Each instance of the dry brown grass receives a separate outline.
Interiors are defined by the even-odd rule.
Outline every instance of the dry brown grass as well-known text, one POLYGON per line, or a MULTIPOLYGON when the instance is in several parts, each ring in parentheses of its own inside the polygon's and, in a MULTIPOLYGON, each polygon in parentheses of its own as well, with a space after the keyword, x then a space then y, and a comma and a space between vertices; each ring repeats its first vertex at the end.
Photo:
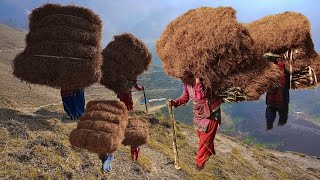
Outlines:
POLYGON ((221 94, 230 88, 237 87, 241 88, 246 94, 248 100, 258 100, 261 95, 272 88, 279 86, 280 72, 277 68, 258 55, 254 48, 254 42, 246 27, 238 22, 236 16, 236 11, 230 7, 225 7, 211 8, 208 7, 204 8, 200 8, 188 11, 174 20, 166 27, 156 45, 157 53, 164 64, 164 70, 169 75, 178 78, 183 79, 189 74, 202 78, 207 88, 207 92, 213 92, 213 94, 221 94))
POLYGON ((128 119, 128 124, 125 131, 125 137, 123 141, 122 140, 122 144, 127 145, 135 145, 140 146, 146 143, 147 143, 149 136, 148 126, 145 119, 144 119, 140 117, 132 117, 128 119))
POLYGON ((99 82, 104 85, 108 88, 116 92, 122 92, 126 91, 131 90, 133 84, 129 81, 133 81, 137 80, 137 76, 147 70, 151 61, 152 56, 145 44, 140 40, 131 34, 123 34, 114 36, 114 40, 110 42, 107 46, 103 51, 103 64, 101 68, 103 76, 99 82))
POLYGON ((102 28, 102 23, 98 15, 86 8, 71 5, 65 6, 54 4, 46 4, 33 10, 30 15, 30 30, 26 38, 26 49, 13 60, 13 74, 21 80, 34 84, 46 85, 52 87, 58 88, 63 87, 71 89, 75 89, 89 86, 101 79, 101 72, 100 67, 102 63, 101 49, 100 45, 102 28))
POLYGON ((81 148, 86 149, 91 152, 97 153, 99 155, 104 155, 110 153, 112 153, 119 148, 124 138, 125 129, 127 125, 128 121, 128 113, 123 104, 123 103, 115 101, 104 101, 101 100, 97 101, 89 102, 87 106, 90 110, 86 110, 82 117, 81 117, 76 129, 73 130, 70 134, 70 142, 73 146, 81 148), (99 107, 107 107, 108 105, 112 108, 118 108, 117 112, 122 111, 122 114, 115 114, 109 111, 105 111, 99 107), (97 106, 97 108, 94 107, 97 106))

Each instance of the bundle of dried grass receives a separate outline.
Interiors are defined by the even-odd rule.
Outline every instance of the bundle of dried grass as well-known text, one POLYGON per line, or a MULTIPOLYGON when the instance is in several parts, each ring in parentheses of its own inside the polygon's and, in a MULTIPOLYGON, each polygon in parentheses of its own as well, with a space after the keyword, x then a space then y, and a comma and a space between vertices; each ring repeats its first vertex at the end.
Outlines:
POLYGON ((213 87, 221 81, 222 77, 238 69, 249 68, 251 63, 257 59, 255 53, 251 50, 253 47, 253 41, 245 27, 241 24, 237 22, 236 15, 236 11, 230 7, 225 7, 211 8, 208 7, 191 10, 177 18, 168 25, 156 43, 156 50, 158 55, 163 62, 165 71, 168 75, 180 78, 184 76, 187 71, 192 72, 195 76, 203 78, 205 83, 209 87, 213 87))
POLYGON ((38 8, 34 9, 30 15, 29 14, 30 25, 35 24, 42 19, 48 16, 59 14, 72 16, 83 19, 87 21, 92 24, 98 25, 98 26, 102 27, 102 23, 100 17, 95 14, 94 12, 89 9, 77 6, 71 5, 65 6, 57 4, 44 4, 44 5, 38 8))
POLYGON ((60 25, 58 26, 55 24, 51 25, 48 25, 44 27, 36 28, 35 30, 31 31, 27 34, 26 39, 27 44, 36 44, 37 42, 46 41, 55 41, 53 42, 60 41, 68 41, 80 43, 84 45, 88 45, 95 46, 99 45, 101 40, 101 34, 93 33, 87 30, 82 29, 73 27, 68 25, 60 25))
POLYGON ((30 30, 26 38, 26 47, 24 51, 14 59, 13 68, 13 74, 20 79, 31 83, 45 85, 58 88, 63 87, 70 89, 74 89, 88 86, 100 80, 101 74, 100 67, 102 63, 101 49, 100 44, 101 39, 102 23, 99 17, 90 10, 82 7, 72 6, 64 6, 56 4, 46 4, 38 8, 34 9, 30 15, 30 30))
MULTIPOLYGON (((255 42, 255 48, 260 55, 262 55, 265 53, 270 52, 282 55, 289 50, 293 50, 293 71, 299 71, 305 67, 311 65, 311 59, 316 53, 314 49, 314 45, 311 38, 310 28, 311 28, 310 24, 307 18, 303 15, 299 13, 289 12, 278 14, 265 17, 249 24, 247 26, 250 33, 255 42)), ((287 69, 289 68, 289 57, 285 62, 287 69)))
POLYGON ((100 81, 100 83, 104 85, 108 88, 118 93, 119 92, 128 91, 133 87, 131 82, 137 80, 137 76, 147 70, 152 58, 151 54, 144 43, 135 37, 131 34, 123 34, 114 36, 114 40, 110 42, 107 46, 103 51, 103 62, 102 69, 103 75, 100 81))
POLYGON ((102 27, 102 23, 97 21, 97 23, 92 23, 80 17, 66 14, 53 14, 46 16, 38 20, 34 23, 30 23, 29 26, 29 30, 32 31, 33 31, 37 29, 49 26, 53 25, 51 24, 62 26, 71 26, 75 28, 83 29, 94 33, 98 33, 102 27))
POLYGON ((230 74, 223 79, 219 85, 220 89, 217 93, 221 96, 226 100, 230 102, 238 102, 247 100, 252 101, 259 100, 260 96, 269 90, 274 88, 280 86, 280 81, 282 73, 277 65, 261 60, 262 64, 255 63, 254 68, 241 70, 235 73, 230 74))
POLYGON ((148 130, 148 126, 145 119, 144 119, 140 117, 132 117, 130 118, 129 118, 127 127, 125 131, 125 137, 122 143, 122 144, 127 145, 139 146, 144 144, 147 143, 149 134, 148 130))
POLYGON ((202 8, 191 10, 177 18, 168 25, 157 42, 156 47, 157 53, 164 64, 164 70, 169 75, 183 80, 188 74, 192 74, 193 76, 202 78, 209 92, 222 96, 230 101, 257 100, 265 92, 275 87, 279 86, 280 69, 268 62, 256 53, 254 47, 254 42, 245 26, 237 22, 235 10, 229 7, 219 7, 217 8, 202 8), (240 89, 236 92, 230 92, 230 89, 240 89))
POLYGON ((80 118, 80 122, 77 124, 77 128, 72 131, 69 138, 70 143, 74 146, 86 149, 91 152, 96 153, 100 155, 104 155, 109 153, 113 153, 115 150, 119 148, 124 138, 125 128, 127 127, 128 119, 128 112, 125 105, 119 101, 91 101, 87 104, 86 109, 84 115, 80 118))

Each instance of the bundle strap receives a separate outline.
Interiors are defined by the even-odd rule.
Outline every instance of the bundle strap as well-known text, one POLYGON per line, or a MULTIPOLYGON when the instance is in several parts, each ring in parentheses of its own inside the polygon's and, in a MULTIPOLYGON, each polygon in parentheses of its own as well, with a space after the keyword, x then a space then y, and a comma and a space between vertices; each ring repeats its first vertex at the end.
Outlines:
POLYGON ((80 58, 70 57, 58 56, 44 55, 36 55, 38 54, 32 56, 37 57, 43 57, 47 58, 62 59, 70 59, 75 60, 88 62, 88 60, 86 59, 80 58))

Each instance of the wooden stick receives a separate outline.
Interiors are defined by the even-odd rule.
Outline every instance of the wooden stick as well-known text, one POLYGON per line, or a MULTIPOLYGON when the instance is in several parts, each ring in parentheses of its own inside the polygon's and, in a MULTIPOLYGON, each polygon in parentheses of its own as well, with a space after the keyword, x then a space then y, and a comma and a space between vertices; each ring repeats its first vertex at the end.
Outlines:
POLYGON ((175 169, 179 169, 178 170, 182 168, 179 165, 179 161, 178 150, 176 140, 176 131, 175 120, 173 112, 173 109, 171 105, 168 105, 169 112, 172 123, 173 123, 172 127, 173 135, 173 147, 175 162, 174 161, 175 169))

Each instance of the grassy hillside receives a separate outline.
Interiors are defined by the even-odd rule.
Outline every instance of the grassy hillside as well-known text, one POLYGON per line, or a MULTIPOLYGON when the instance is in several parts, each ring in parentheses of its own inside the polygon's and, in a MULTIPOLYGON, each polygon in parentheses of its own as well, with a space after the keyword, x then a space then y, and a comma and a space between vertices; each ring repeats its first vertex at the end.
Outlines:
MULTIPOLYGON (((320 158, 307 156, 303 154, 291 152, 281 152, 265 149, 261 146, 249 145, 255 140, 249 138, 246 144, 229 136, 222 135, 219 130, 215 143, 217 155, 210 158, 204 170, 200 172, 195 170, 194 160, 197 149, 197 138, 193 128, 183 123, 178 123, 178 146, 182 170, 174 170, 172 143, 171 122, 163 113, 149 114, 139 111, 132 112, 130 115, 141 116, 148 120, 149 124, 150 139, 148 143, 142 147, 141 156, 138 162, 133 162, 130 158, 129 147, 122 146, 115 154, 116 159, 111 173, 103 174, 100 170, 101 163, 96 155, 85 150, 71 147, 68 140, 70 131, 76 127, 76 121, 67 121, 62 107, 59 90, 47 87, 30 85, 19 81, 12 76, 11 62, 14 57, 22 48, 18 44, 24 41, 16 41, 9 38, 5 41, 12 41, 10 48, 0 47, 1 86, 0 97, 0 179, 320 179, 320 158)), ((97 99, 115 99, 115 94, 100 85, 96 84, 86 89, 86 101, 97 99)), ((7 33, 15 33, 24 38, 25 33, 6 27, 1 29, 0 34, 7 34, 0 37, 9 37, 7 33)), ((169 84, 166 88, 176 85, 176 81, 168 79, 162 83, 169 84)), ((169 94, 162 89, 164 96, 169 94)))
POLYGON ((192 127, 178 122, 178 146, 181 170, 174 170, 172 145, 171 122, 163 116, 147 115, 142 112, 133 112, 132 115, 139 115, 149 120, 150 139, 147 145, 142 146, 141 156, 138 162, 131 161, 129 153, 129 147, 122 146, 115 154, 116 159, 113 165, 113 172, 104 175, 100 170, 101 163, 96 155, 81 149, 71 147, 68 140, 69 132, 76 127, 76 123, 64 120, 64 114, 60 105, 51 105, 36 111, 20 111, 12 109, 1 109, 0 124, 0 151, 2 166, 0 166, 0 178, 11 179, 20 179, 24 178, 33 179, 94 179, 98 178, 117 179, 159 179, 163 178, 172 179, 287 179, 313 179, 320 178, 320 158, 306 156, 302 154, 287 152, 283 153, 245 144, 235 139, 224 135, 218 134, 215 142, 217 154, 208 161, 204 170, 200 172, 195 170, 194 159, 197 148, 197 138, 192 127))

